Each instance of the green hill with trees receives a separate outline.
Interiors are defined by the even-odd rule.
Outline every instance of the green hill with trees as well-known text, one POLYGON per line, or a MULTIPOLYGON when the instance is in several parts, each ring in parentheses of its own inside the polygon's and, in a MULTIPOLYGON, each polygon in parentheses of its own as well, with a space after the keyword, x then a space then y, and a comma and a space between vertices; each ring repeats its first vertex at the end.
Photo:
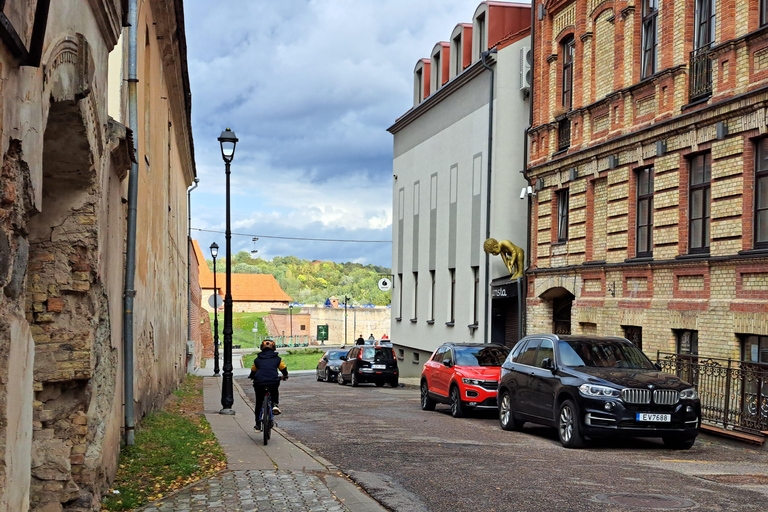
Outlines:
MULTIPOLYGON (((245 250, 234 255, 232 262, 232 273, 273 274, 284 291, 296 302, 308 304, 323 304, 328 297, 335 296, 343 300, 345 295, 352 299, 351 304, 363 305, 370 303, 376 305, 389 305, 391 301, 391 293, 379 291, 377 284, 384 274, 391 275, 391 269, 374 265, 364 265, 357 263, 338 263, 330 261, 309 261, 292 256, 276 257, 271 260, 255 259, 245 250)), ((217 258, 217 272, 224 273, 226 260, 217 258)), ((209 268, 213 270, 212 260, 207 261, 209 268)))

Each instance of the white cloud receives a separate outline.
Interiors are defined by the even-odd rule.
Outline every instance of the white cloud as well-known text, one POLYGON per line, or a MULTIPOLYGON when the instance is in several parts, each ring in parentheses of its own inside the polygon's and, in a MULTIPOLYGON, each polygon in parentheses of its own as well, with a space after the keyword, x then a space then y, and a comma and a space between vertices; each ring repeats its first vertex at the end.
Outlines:
MULTIPOLYGON (((193 126, 200 187, 193 195, 193 226, 208 229, 224 229, 224 171, 216 139, 224 127, 231 127, 240 138, 232 168, 232 208, 233 230, 255 230, 267 234, 329 238, 391 239, 392 199, 392 136, 384 130, 410 108, 412 99, 412 70, 418 59, 428 55, 437 40, 447 40, 456 23, 469 21, 478 3, 450 0, 438 3, 426 0, 245 0, 225 2, 186 0, 185 9, 190 74, 193 97, 193 126)), ((270 241, 262 254, 287 255, 341 261, 360 261, 390 266, 391 246, 270 241)), ((251 241, 234 238, 232 242, 250 250, 251 241)))

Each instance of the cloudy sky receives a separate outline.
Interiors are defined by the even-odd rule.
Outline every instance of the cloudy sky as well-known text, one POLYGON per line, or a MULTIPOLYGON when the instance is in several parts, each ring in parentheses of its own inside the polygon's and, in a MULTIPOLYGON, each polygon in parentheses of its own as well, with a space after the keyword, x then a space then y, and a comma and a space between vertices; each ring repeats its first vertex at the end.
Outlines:
MULTIPOLYGON (((206 248, 214 241, 224 250, 225 235, 195 230, 225 231, 225 175, 217 138, 223 129, 230 126, 239 139, 232 167, 231 201, 232 233, 263 235, 255 245, 261 257, 285 256, 391 266, 391 243, 349 243, 270 239, 265 236, 391 241, 392 205, 392 136, 385 130, 412 105, 412 71, 419 58, 428 56, 436 42, 448 39, 456 23, 470 21, 480 0, 232 0, 225 2, 185 0, 185 11, 197 170, 201 185, 192 193, 192 235, 206 248)), ((254 249, 251 236, 232 236, 233 252, 254 249)))

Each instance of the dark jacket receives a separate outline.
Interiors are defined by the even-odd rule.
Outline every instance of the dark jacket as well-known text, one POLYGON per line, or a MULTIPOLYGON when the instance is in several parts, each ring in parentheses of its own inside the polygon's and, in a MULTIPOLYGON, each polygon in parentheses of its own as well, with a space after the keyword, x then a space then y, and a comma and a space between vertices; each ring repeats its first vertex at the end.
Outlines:
POLYGON ((286 367, 282 360, 274 350, 265 349, 260 352, 254 361, 249 378, 252 378, 254 385, 269 385, 279 383, 280 379, 278 372, 279 369, 285 377, 288 375, 286 367))

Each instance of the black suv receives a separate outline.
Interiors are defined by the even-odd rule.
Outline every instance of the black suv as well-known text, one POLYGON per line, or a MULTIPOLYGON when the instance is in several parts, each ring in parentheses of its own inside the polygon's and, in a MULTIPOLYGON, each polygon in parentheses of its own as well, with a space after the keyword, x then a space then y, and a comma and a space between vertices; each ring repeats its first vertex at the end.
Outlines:
POLYGON ((505 430, 519 429, 526 421, 556 427, 563 446, 570 448, 583 447, 585 436, 593 438, 615 435, 643 437, 661 437, 666 446, 675 449, 688 449, 693 445, 700 425, 701 407, 696 388, 671 374, 663 373, 634 345, 626 339, 615 337, 561 336, 550 334, 528 336, 519 341, 502 366, 498 395, 500 425, 505 430))
POLYGON ((337 382, 342 385, 351 382, 352 386, 358 386, 359 383, 372 382, 379 386, 389 383, 393 387, 398 387, 398 369, 397 360, 393 348, 368 345, 360 345, 351 349, 346 356, 340 356, 343 361, 338 371, 337 382))

